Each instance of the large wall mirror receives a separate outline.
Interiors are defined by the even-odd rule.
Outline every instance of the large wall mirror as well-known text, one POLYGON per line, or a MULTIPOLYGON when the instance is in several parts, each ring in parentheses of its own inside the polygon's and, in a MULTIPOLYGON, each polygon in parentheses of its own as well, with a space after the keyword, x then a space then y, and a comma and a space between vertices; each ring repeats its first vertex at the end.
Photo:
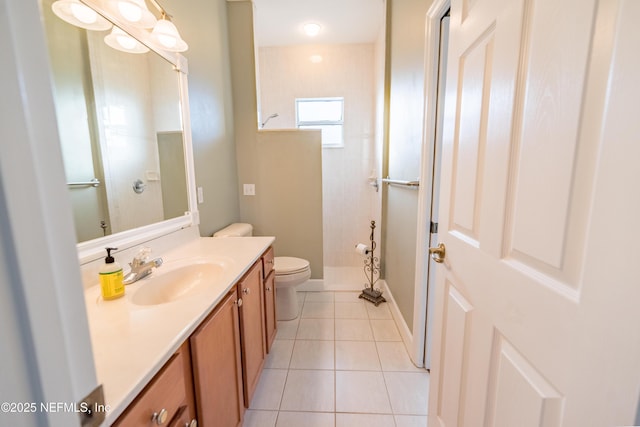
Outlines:
POLYGON ((135 232, 174 219, 188 217, 196 211, 190 196, 190 148, 184 142, 189 138, 182 93, 186 88, 184 73, 171 58, 183 58, 178 55, 161 55, 140 42, 128 52, 111 47, 115 26, 105 29, 88 30, 66 23, 52 12, 53 0, 41 0, 51 61, 55 104, 69 195, 72 202, 77 239, 80 247, 88 242, 101 246, 116 236, 131 235, 135 232))

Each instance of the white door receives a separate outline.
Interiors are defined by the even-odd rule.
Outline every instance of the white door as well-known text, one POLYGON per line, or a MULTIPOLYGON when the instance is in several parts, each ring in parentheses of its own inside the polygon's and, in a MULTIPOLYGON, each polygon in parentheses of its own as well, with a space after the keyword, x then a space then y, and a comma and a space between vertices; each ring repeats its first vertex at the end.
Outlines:
POLYGON ((440 200, 439 239, 447 246, 444 262, 438 265, 429 411, 429 426, 612 426, 633 424, 640 391, 640 222, 640 118, 636 104, 640 98, 640 30, 640 3, 636 0, 452 0, 440 200))

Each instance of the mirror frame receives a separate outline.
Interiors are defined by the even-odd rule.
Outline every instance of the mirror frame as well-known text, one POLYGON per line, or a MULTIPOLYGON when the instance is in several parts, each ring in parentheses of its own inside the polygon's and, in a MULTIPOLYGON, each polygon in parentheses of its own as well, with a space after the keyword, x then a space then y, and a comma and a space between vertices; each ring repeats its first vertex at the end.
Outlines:
POLYGON ((187 187, 188 211, 182 216, 116 233, 77 244, 77 248, 80 264, 104 258, 104 247, 116 247, 122 250, 129 248, 185 228, 194 227, 199 224, 199 216, 196 197, 196 187, 190 117, 187 76, 188 72, 188 64, 186 58, 180 54, 162 49, 151 42, 150 33, 144 30, 132 26, 103 7, 98 0, 80 0, 106 19, 116 25, 170 63, 178 73, 178 78, 183 137, 183 146, 185 157, 185 164, 187 187))

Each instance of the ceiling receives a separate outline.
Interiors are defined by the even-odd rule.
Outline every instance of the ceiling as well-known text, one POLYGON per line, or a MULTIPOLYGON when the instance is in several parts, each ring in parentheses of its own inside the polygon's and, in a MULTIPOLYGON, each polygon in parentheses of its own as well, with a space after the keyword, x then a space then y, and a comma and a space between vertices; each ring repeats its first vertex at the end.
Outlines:
POLYGON ((256 42, 258 46, 276 46, 306 44, 367 43, 374 43, 382 28, 385 5, 385 0, 253 0, 255 7, 255 24, 256 42), (303 31, 303 25, 310 22, 319 23, 322 27, 319 36, 311 38, 305 35, 303 31))

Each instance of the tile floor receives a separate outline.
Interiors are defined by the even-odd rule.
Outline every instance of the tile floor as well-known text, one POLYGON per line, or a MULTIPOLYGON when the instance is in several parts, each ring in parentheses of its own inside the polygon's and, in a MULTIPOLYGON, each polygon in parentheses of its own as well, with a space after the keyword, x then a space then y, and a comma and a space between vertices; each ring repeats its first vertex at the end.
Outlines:
POLYGON ((265 362, 264 369, 249 409, 245 413, 244 427, 426 427, 429 374, 411 363, 387 303, 377 307, 358 298, 359 292, 298 292, 302 312, 298 319, 278 323, 278 332, 272 349, 265 362))

